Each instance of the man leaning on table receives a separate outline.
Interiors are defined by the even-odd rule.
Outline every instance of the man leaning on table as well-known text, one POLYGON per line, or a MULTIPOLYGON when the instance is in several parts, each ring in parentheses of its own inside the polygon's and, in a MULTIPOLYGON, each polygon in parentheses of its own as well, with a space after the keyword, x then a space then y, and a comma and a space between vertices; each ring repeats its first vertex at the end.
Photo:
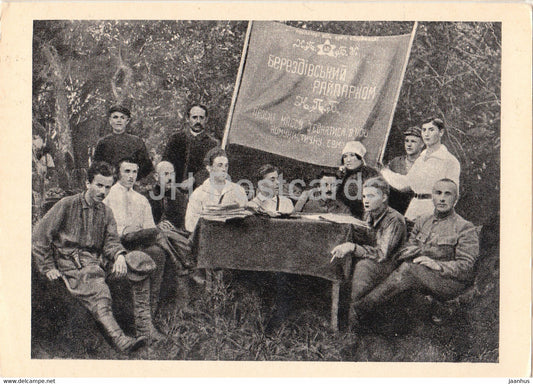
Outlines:
POLYGON ((228 158, 226 153, 221 147, 214 147, 206 155, 204 159, 204 163, 209 174, 209 178, 200 186, 194 191, 190 197, 185 217, 185 229, 190 232, 194 232, 198 221, 205 208, 211 205, 226 205, 237 204, 242 207, 246 205, 248 201, 245 190, 239 185, 228 180, 228 158))
MULTIPOLYGON (((343 258, 350 253, 356 259, 357 263, 354 269, 352 281, 351 302, 354 303, 369 292, 392 272, 398 264, 394 256, 403 244, 406 238, 406 227, 404 217, 388 205, 388 200, 390 188, 387 182, 382 177, 376 177, 367 180, 363 186, 363 203, 365 211, 364 218, 374 231, 376 239, 375 245, 361 245, 351 242, 346 242, 335 247, 332 251, 333 258, 343 258)), ((350 322, 354 314, 350 310, 350 322)))

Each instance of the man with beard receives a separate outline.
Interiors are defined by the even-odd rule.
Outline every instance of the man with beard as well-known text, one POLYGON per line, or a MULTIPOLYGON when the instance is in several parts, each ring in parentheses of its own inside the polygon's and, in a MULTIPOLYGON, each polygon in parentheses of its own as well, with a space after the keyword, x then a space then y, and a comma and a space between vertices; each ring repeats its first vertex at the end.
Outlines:
POLYGON ((195 188, 203 183, 209 177, 203 164, 203 160, 207 152, 212 148, 219 145, 219 141, 206 131, 206 126, 208 119, 208 111, 206 106, 198 104, 194 104, 188 109, 187 116, 187 127, 180 130, 171 137, 167 145, 163 155, 162 160, 170 162, 174 166, 175 174, 175 183, 181 183, 181 189, 188 189, 191 185, 195 188), (192 176, 188 176, 191 172, 192 176))
POLYGON ((180 229, 184 227, 184 220, 188 199, 186 195, 179 190, 174 182, 175 172, 172 163, 165 161, 161 161, 155 166, 156 174, 155 172, 156 181, 148 198, 151 206, 154 220, 157 225, 164 220, 170 222, 175 229, 180 229))

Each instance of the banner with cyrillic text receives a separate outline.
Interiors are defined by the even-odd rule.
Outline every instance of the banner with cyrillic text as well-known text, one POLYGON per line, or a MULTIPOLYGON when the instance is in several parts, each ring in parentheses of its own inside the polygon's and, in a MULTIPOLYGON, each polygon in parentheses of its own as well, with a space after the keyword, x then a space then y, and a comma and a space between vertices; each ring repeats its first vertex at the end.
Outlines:
POLYGON ((228 142, 261 150, 318 165, 335 167, 340 164, 341 151, 347 141, 360 139, 367 149, 366 162, 372 165, 376 163, 384 147, 409 50, 410 34, 393 36, 377 37, 350 36, 315 32, 291 27, 275 22, 253 21, 246 60, 229 130, 228 142))

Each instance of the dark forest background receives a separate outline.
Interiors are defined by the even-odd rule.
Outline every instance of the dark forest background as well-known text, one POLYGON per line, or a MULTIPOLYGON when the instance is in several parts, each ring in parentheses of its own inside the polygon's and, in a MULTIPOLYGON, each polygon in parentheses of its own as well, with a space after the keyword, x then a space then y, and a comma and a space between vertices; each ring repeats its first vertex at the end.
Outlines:
MULTIPOLYGON (((209 129, 221 139, 229 109, 248 21, 66 21, 35 21, 33 48, 33 129, 46 138, 47 149, 52 155, 57 171, 53 180, 43 180, 37 192, 57 185, 66 190, 76 190, 84 187, 83 172, 98 139, 111 132, 106 113, 110 105, 119 102, 131 107, 132 116, 128 131, 143 138, 150 151, 161 154, 169 136, 184 123, 187 106, 194 101, 206 104, 210 111, 209 129)), ((448 129, 444 142, 461 163, 461 199, 457 210, 479 225, 489 223, 499 216, 501 24, 497 23, 466 23, 420 22, 413 45, 390 134, 386 159, 399 154, 403 150, 401 131, 433 115, 444 120, 448 129)), ((357 35, 390 35, 411 33, 413 22, 381 22, 291 21, 287 25, 323 32, 357 35)), ((248 175, 260 162, 273 161, 283 166, 287 178, 313 178, 316 171, 314 167, 284 158, 230 145, 232 174, 236 179, 248 175)))
MULTIPOLYGON (((266 338, 263 327, 270 311, 267 298, 272 295, 274 276, 257 275, 258 286, 250 285, 249 274, 240 280, 234 271, 208 294, 198 288, 190 312, 183 311, 175 296, 180 293, 169 283, 156 323, 176 344, 174 350, 147 348, 130 357, 134 359, 384 361, 498 362, 499 354, 499 232, 501 23, 421 22, 418 26, 394 118, 385 159, 401 153, 403 148, 401 131, 431 116, 441 117, 448 128, 444 143, 461 162, 461 198, 457 207, 459 213, 476 224, 480 230, 481 251, 474 285, 457 299, 445 305, 448 321, 439 325, 430 321, 431 306, 426 297, 407 298, 390 307, 382 327, 361 333, 332 332, 329 328, 329 282, 292 275, 291 286, 294 295, 289 318, 274 335, 266 338)), ((59 197, 62 191, 75 192, 84 188, 89 158, 99 138, 111 132, 106 113, 110 105, 120 102, 130 107, 132 114, 128 132, 141 136, 153 155, 161 154, 171 132, 183 126, 187 107, 190 103, 199 102, 209 106, 209 129, 221 139, 229 109, 248 21, 88 21, 51 20, 33 22, 33 134, 45 138, 46 147, 34 152, 33 174, 34 220, 39 219, 44 196, 59 197)), ((84 309, 65 294, 64 287, 38 279, 34 273, 32 287, 32 358, 65 358, 114 359, 125 358, 112 350, 84 309)), ((314 178, 314 167, 276 156, 230 145, 230 173, 235 180, 248 174, 262 162, 271 161, 282 166, 286 178, 314 178)), ((369 22, 292 21, 284 23, 295 27, 324 32, 357 35, 390 35, 411 33, 413 22, 369 22)), ((127 332, 132 332, 130 309, 119 308, 129 304, 124 292, 113 292, 116 317, 127 332)))

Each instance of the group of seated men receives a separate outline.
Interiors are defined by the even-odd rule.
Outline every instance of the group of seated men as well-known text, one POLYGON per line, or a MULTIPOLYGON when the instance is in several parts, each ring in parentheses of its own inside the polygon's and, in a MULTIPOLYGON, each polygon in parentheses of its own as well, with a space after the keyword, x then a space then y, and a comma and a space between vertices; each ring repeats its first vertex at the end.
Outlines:
MULTIPOLYGON (((152 322, 157 309, 162 278, 167 258, 171 258, 180 271, 190 272, 195 269, 190 254, 190 239, 204 210, 211 205, 238 205, 260 212, 289 214, 293 212, 328 212, 349 214, 349 208, 336 198, 337 186, 340 182, 335 173, 325 171, 320 174, 319 188, 304 193, 294 201, 283 194, 279 180, 281 170, 269 164, 262 165, 257 172, 257 193, 251 199, 239 184, 231 182, 228 173, 228 155, 220 147, 214 146, 205 155, 203 164, 207 175, 201 184, 196 180, 187 180, 184 172, 177 189, 174 163, 164 160, 155 166, 157 182, 147 197, 133 190, 139 170, 139 164, 134 157, 121 158, 116 164, 116 184, 112 166, 105 162, 95 161, 88 170, 87 191, 67 197, 56 203, 34 228, 32 253, 39 271, 51 280, 61 278, 70 293, 82 303, 102 325, 118 350, 125 352, 133 351, 146 343, 165 339, 152 322), (131 284, 133 294, 136 337, 126 336, 115 321, 111 309, 111 296, 105 280, 110 276, 120 278, 127 277, 131 284), (193 183, 197 186, 189 197, 185 192, 193 183)), ((381 176, 366 179, 362 187, 363 218, 375 233, 375 245, 361 245, 354 242, 339 244, 331 251, 332 260, 352 257, 355 263, 352 280, 350 312, 350 323, 355 326, 363 316, 407 289, 421 291, 443 299, 450 299, 461 293, 473 280, 473 268, 479 253, 479 245, 475 227, 456 213, 454 208, 459 196, 457 183, 450 179, 441 179, 434 184, 432 194, 434 213, 416 218, 412 231, 408 235, 404 217, 389 206, 390 186, 381 176)))
MULTIPOLYGON (((362 200, 365 212, 364 219, 374 232, 375 245, 361 245, 350 242, 340 244, 331 251, 333 259, 351 256, 356 262, 352 277, 350 321, 357 324, 360 317, 404 291, 415 290, 427 293, 444 300, 450 299, 460 294, 472 282, 474 266, 479 254, 479 245, 477 231, 473 224, 456 213, 454 208, 459 198, 458 186, 452 179, 437 180, 432 189, 434 213, 416 218, 413 229, 408 235, 404 216, 389 206, 390 186, 381 176, 366 179, 363 185, 362 200)), ((248 204, 243 187, 228 180, 228 161, 226 153, 222 149, 216 148, 207 153, 206 166, 211 177, 191 194, 185 217, 185 228, 193 232, 203 207, 209 204, 235 203, 266 211, 288 213, 298 211, 319 213, 323 212, 348 213, 349 209, 341 202, 336 199, 336 188, 340 181, 332 174, 325 172, 321 174, 319 190, 306 192, 298 199, 294 209, 290 199, 280 195, 279 170, 271 165, 263 165, 259 171, 258 191, 255 198, 248 204), (309 194, 315 194, 314 198, 310 198, 309 194)))

